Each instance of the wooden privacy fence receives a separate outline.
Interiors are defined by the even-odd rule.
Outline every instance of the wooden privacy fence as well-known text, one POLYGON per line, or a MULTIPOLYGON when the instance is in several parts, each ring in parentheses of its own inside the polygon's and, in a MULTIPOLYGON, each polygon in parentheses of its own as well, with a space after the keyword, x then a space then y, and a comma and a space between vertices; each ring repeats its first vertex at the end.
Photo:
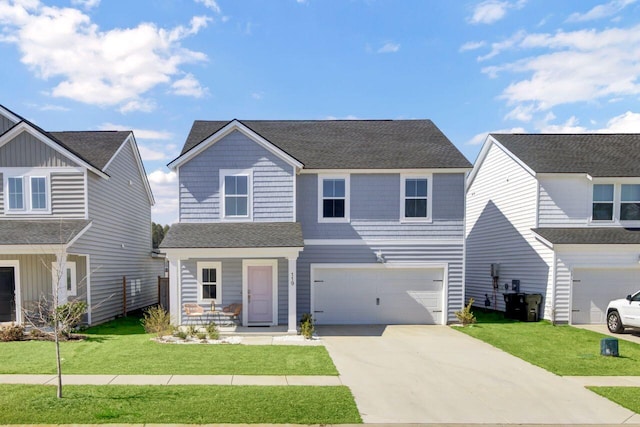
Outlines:
POLYGON ((158 297, 159 305, 166 311, 170 311, 169 298, 169 278, 158 276, 158 297))

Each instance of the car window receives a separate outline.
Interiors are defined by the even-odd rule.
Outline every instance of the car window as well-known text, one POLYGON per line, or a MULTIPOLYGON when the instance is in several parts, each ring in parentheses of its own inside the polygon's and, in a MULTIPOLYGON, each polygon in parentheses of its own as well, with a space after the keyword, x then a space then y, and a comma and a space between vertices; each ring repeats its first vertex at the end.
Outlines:
POLYGON ((632 296, 631 300, 634 301, 640 301, 640 292, 637 293, 633 295, 632 296))

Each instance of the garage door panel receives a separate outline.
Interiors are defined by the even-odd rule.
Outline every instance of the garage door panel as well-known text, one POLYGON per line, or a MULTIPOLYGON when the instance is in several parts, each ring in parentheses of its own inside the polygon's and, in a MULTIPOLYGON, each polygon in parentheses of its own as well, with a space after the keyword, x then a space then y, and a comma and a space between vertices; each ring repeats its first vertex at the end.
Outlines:
POLYGON ((573 274, 572 307, 572 324, 597 324, 606 322, 606 308, 610 300, 622 298, 640 289, 640 269, 575 269, 573 274))
POLYGON ((443 269, 407 268, 337 268, 314 268, 313 294, 314 298, 314 316, 318 324, 426 324, 441 323, 442 315, 442 299, 443 269))

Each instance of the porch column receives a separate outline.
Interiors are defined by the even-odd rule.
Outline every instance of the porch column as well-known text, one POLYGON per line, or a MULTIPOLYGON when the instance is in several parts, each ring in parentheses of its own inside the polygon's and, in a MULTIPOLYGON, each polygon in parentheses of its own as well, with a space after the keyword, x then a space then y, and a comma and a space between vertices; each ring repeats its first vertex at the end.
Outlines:
POLYGON ((56 283, 51 284, 57 291, 57 304, 60 305, 66 304, 68 300, 67 277, 67 269, 66 267, 67 257, 66 253, 61 254, 57 252, 55 264, 53 268, 52 281, 56 283))
POLYGON ((296 302, 297 298, 297 258, 288 258, 288 334, 297 334, 297 306, 296 302))
POLYGON ((174 325, 180 325, 181 319, 180 320, 181 308, 179 293, 179 282, 180 260, 175 258, 169 258, 169 302, 171 323, 174 325))

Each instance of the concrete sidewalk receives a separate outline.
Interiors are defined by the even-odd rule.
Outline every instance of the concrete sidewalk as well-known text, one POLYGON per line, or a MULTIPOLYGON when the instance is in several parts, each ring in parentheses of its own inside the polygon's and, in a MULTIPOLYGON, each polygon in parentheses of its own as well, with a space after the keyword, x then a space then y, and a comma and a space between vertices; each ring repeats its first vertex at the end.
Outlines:
MULTIPOLYGON (((299 376, 289 375, 285 376, 233 375, 63 375, 63 385, 249 385, 272 386, 341 386, 342 382, 339 376, 299 376)), ((55 385, 57 381, 56 375, 14 375, 0 375, 0 384, 21 384, 44 385, 55 385)))

